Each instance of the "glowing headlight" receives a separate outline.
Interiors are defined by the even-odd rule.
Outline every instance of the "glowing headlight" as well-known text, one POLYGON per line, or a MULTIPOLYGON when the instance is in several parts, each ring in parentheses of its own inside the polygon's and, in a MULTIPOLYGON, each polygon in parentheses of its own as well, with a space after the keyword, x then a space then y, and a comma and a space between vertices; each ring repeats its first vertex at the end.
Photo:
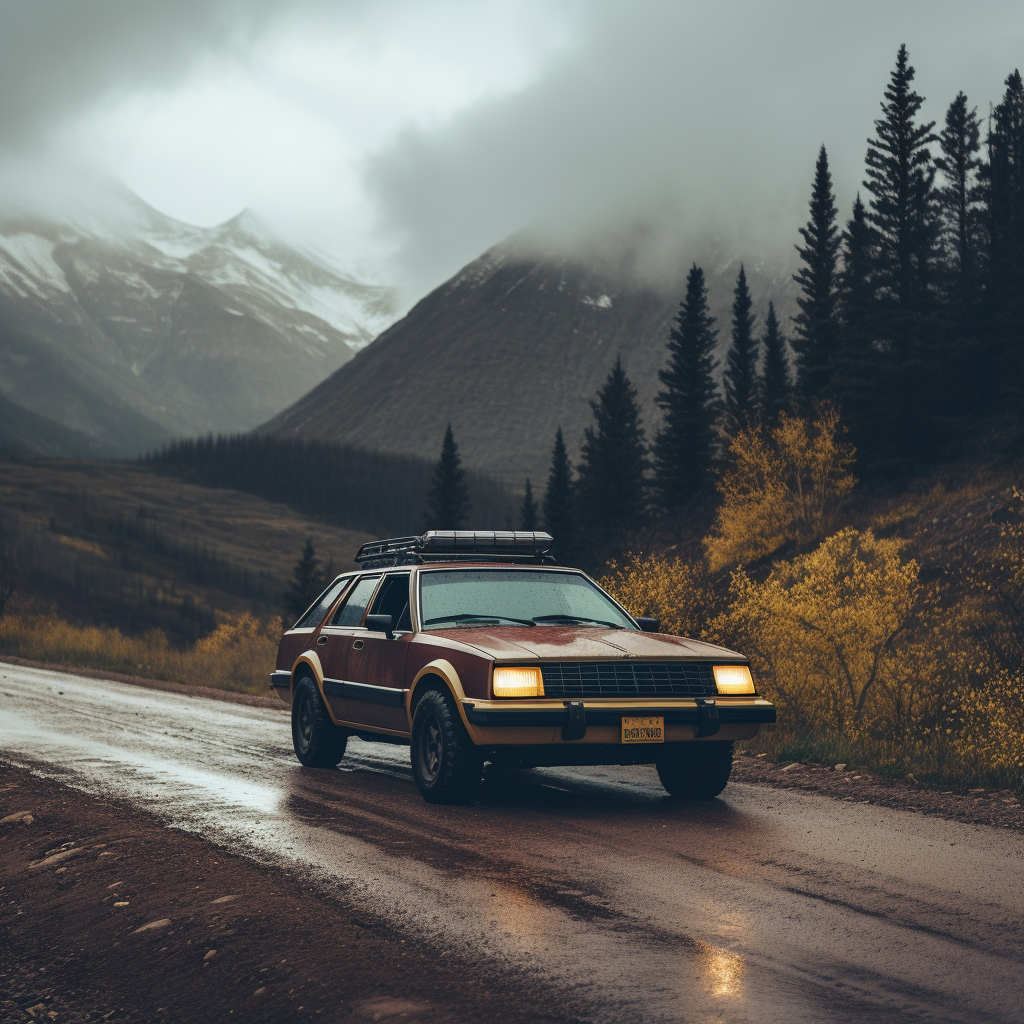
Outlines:
POLYGON ((713 668, 717 692, 722 695, 737 694, 754 694, 755 690, 749 667, 744 665, 717 665, 713 668))
POLYGON ((536 667, 496 667, 493 671, 492 689, 494 697, 544 697, 543 679, 540 669, 536 667))

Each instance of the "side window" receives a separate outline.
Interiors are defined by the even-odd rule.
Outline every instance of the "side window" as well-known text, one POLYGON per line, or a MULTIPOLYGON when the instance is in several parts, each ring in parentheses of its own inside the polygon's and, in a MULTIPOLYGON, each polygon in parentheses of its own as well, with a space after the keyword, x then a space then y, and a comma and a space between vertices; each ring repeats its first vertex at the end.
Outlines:
POLYGON ((342 591, 351 582, 351 577, 335 581, 317 600, 295 624, 292 628, 314 627, 319 625, 324 616, 342 591))
POLYGON ((392 618, 392 629, 400 631, 412 631, 409 598, 410 574, 393 574, 386 577, 370 608, 370 614, 389 614, 392 618))
POLYGON ((331 625, 340 626, 359 626, 367 606, 380 579, 379 575, 361 578, 354 587, 351 593, 332 618, 331 625))

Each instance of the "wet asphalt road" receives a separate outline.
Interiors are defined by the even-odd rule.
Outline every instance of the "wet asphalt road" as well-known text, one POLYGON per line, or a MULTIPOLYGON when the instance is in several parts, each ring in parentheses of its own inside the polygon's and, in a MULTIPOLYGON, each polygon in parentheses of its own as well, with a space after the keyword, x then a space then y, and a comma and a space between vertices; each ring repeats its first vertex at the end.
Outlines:
POLYGON ((292 870, 411 934, 472 959, 482 972, 505 967, 536 973, 563 994, 566 1013, 610 1021, 777 1022, 1024 1021, 1024 837, 998 830, 799 793, 735 784, 710 806, 680 805, 666 799, 652 768, 538 769, 485 783, 481 804, 467 808, 432 807, 422 801, 410 778, 407 748, 352 740, 339 772, 302 769, 291 754, 287 717, 283 713, 3 664, 0 668, 0 759, 30 767, 93 794, 116 797, 239 853, 292 870))

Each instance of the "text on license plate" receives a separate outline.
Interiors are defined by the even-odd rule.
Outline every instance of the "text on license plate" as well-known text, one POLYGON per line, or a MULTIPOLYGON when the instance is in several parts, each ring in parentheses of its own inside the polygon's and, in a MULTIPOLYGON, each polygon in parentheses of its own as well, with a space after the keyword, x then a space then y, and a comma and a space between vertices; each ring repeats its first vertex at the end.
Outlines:
POLYGON ((622 743, 664 743, 664 717, 622 717, 622 743))

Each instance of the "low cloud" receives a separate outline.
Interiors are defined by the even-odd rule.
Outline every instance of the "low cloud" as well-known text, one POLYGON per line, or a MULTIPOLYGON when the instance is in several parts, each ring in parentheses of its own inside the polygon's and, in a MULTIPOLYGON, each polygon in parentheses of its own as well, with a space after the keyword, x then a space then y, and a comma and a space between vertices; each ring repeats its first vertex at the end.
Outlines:
POLYGON ((827 144, 844 215, 860 184, 865 146, 898 46, 907 41, 930 116, 938 119, 960 87, 984 110, 1024 49, 1024 12, 1019 4, 998 2, 975 5, 967 22, 960 5, 919 0, 894 5, 873 0, 853 6, 805 2, 684 4, 649 2, 589 4, 576 46, 542 78, 515 95, 472 109, 439 130, 408 132, 373 160, 367 174, 383 226, 400 240, 400 278, 414 295, 437 283, 489 245, 525 227, 533 238, 584 256, 613 249, 651 279, 675 279, 688 260, 736 252, 751 261, 791 253, 797 226, 804 220, 814 162, 820 143, 827 144))

